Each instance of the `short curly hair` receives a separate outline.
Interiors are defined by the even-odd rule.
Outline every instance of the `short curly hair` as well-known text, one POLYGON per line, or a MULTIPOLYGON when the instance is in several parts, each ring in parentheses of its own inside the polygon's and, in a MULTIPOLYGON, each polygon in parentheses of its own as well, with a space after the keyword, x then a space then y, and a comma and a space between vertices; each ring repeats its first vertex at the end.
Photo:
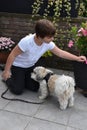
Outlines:
POLYGON ((56 30, 54 26, 51 21, 50 21, 46 19, 42 19, 37 21, 35 27, 35 31, 38 38, 38 36, 42 38, 43 38, 47 36, 51 37, 55 35, 56 30))

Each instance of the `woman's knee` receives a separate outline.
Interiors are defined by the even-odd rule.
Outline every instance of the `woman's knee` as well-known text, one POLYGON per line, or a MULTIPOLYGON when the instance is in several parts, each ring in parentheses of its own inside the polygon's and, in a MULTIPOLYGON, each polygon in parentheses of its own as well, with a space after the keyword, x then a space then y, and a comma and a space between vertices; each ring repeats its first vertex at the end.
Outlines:
POLYGON ((7 80, 6 83, 9 89, 13 94, 20 95, 22 94, 24 90, 22 86, 20 87, 19 88, 20 84, 19 86, 14 83, 13 82, 11 78, 7 80))
POLYGON ((9 88, 12 93, 16 95, 21 95, 23 92, 23 90, 19 89, 9 88))

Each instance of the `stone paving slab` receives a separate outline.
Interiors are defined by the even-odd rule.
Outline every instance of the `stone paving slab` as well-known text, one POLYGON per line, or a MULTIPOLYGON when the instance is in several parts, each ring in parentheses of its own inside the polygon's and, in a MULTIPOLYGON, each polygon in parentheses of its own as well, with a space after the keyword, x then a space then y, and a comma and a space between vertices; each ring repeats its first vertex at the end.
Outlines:
MULTIPOLYGON (((0 97, 0 130, 87 130, 87 98, 83 97, 79 91, 76 91, 74 97, 75 95, 75 103, 74 107, 70 108, 67 108, 67 109, 63 111, 59 109, 59 105, 56 98, 52 96, 51 96, 42 104, 36 105, 38 104, 29 104, 21 102, 15 101, 11 101, 5 100, 0 97)), ((10 98, 18 98, 35 101, 39 101, 38 97, 38 93, 31 92, 27 90, 28 91, 25 91, 23 95, 19 96, 16 96, 11 93, 8 91, 5 96, 6 96, 10 98)), ((52 69, 55 73, 60 74, 64 74, 69 75, 73 77, 73 72, 61 70, 52 69)), ((0 96, 4 90, 5 92, 6 87, 4 83, 1 80, 1 75, 0 78, 0 96)), ((0 76, 2 72, 0 70, 0 76)))
POLYGON ((27 125, 29 122, 31 118, 26 116, 14 113, 13 113, 9 111, 0 110, 0 130, 24 130, 27 125))

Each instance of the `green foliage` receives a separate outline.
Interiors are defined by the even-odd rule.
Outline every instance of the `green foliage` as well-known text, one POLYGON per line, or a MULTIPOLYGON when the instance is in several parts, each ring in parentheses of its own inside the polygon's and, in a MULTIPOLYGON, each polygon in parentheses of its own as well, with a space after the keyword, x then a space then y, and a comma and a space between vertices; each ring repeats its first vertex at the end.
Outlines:
MULTIPOLYGON (((56 28, 56 33, 54 38, 54 42, 57 43, 58 43, 58 45, 62 50, 64 46, 64 44, 60 42, 61 41, 66 38, 64 37, 66 36, 61 35, 60 39, 59 44, 58 41, 58 36, 59 32, 61 34, 69 34, 69 30, 67 29, 63 29, 63 31, 60 27, 59 29, 58 23, 60 22, 61 12, 63 13, 61 14, 66 14, 66 16, 64 17, 62 17, 62 21, 66 19, 66 23, 70 29, 71 27, 71 23, 70 25, 71 18, 70 14, 71 8, 71 0, 48 0, 48 3, 47 8, 44 9, 44 13, 43 16, 40 17, 47 18, 51 19, 51 20, 54 24, 56 28), (53 12, 54 12, 53 16, 49 17, 50 12, 50 8, 53 8, 53 12)), ((34 18, 38 16, 40 16, 39 12, 41 5, 43 5, 45 1, 46 0, 35 0, 33 5, 32 6, 33 10, 32 14, 32 18, 34 18)), ((84 1, 80 1, 81 3, 79 4, 79 0, 76 0, 75 3, 75 8, 76 10, 79 6, 79 12, 78 12, 80 16, 83 14, 84 7, 83 2, 84 1)), ((53 55, 49 52, 48 52, 43 56, 48 56, 53 55)))
MULTIPOLYGON (((72 44, 71 48, 73 46, 78 50, 79 54, 83 55, 87 55, 87 22, 84 23, 82 23, 79 29, 77 26, 73 26, 71 29, 71 33, 70 31, 72 39, 73 40, 70 40, 69 44, 72 44)), ((69 47, 70 47, 70 46, 69 45, 69 47)))
POLYGON ((84 9, 83 12, 83 17, 87 17, 87 0, 83 0, 84 9))
POLYGON ((43 57, 52 56, 52 53, 49 51, 47 51, 43 56, 43 57))

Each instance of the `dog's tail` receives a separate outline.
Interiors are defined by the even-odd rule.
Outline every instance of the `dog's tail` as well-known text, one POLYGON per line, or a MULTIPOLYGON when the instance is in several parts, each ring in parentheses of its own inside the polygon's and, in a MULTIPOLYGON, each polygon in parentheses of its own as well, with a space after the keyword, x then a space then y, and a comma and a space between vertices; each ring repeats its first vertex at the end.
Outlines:
POLYGON ((56 82, 56 86, 58 87, 55 88, 55 92, 59 92, 59 94, 61 94, 67 92, 67 94, 71 92, 69 91, 73 91, 70 93, 74 93, 75 91, 75 87, 74 89, 75 83, 75 82, 73 78, 69 76, 61 75, 63 76, 60 76, 56 82))
POLYGON ((65 76, 66 80, 66 84, 68 88, 67 90, 69 91, 69 94, 72 93, 76 92, 75 91, 75 82, 74 78, 69 76, 65 76))

